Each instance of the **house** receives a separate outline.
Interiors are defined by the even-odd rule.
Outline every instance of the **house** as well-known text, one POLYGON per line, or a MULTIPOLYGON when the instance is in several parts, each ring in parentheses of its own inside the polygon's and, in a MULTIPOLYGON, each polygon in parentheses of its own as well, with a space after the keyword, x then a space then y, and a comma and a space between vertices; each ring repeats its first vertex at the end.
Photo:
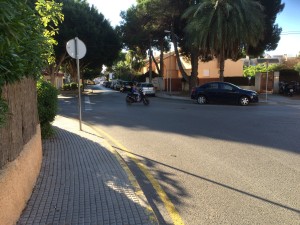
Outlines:
MULTIPOLYGON (((55 81, 54 85, 57 89, 61 89, 63 87, 64 81, 64 74, 63 72, 59 72, 57 73, 56 73, 55 77, 55 81)), ((49 73, 45 72, 43 73, 44 77, 44 80, 50 82, 51 82, 51 77, 47 74, 49 73)))
MULTIPOLYGON (((180 91, 188 89, 188 84, 186 84, 182 77, 181 73, 178 67, 176 56, 174 51, 172 52, 165 53, 163 58, 164 62, 163 81, 163 90, 180 91)), ((202 84, 211 81, 215 81, 219 79, 219 67, 217 58, 211 61, 207 62, 201 62, 199 59, 198 72, 198 84, 202 84)), ((224 77, 243 77, 243 60, 239 60, 235 62, 231 60, 225 60, 225 66, 224 77)), ((191 64, 186 58, 181 56, 180 58, 184 69, 187 74, 190 75, 192 70, 191 64)), ((147 62, 145 66, 141 71, 144 75, 149 69, 149 62, 147 62)), ((158 72, 153 61, 152 65, 152 69, 155 73, 159 73, 158 72)), ((159 65, 160 58, 159 56, 155 57, 155 58, 159 65)))

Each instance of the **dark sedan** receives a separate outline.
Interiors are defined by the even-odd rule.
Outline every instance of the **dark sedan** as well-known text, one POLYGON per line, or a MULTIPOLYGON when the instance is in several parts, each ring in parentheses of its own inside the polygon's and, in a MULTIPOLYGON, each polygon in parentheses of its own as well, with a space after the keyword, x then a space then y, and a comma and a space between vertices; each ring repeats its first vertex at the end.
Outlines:
POLYGON ((239 105, 245 106, 249 104, 250 103, 254 103, 259 101, 257 92, 250 90, 243 89, 233 84, 225 82, 212 82, 204 84, 198 87, 193 88, 191 95, 191 99, 195 99, 200 104, 211 103, 215 102, 218 103, 241 104, 239 105))

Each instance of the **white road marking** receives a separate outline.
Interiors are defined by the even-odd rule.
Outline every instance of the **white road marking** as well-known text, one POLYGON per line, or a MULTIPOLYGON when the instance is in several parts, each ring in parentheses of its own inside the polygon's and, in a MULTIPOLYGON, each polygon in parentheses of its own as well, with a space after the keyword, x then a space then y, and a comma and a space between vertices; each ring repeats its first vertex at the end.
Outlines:
POLYGON ((85 110, 85 111, 89 111, 93 109, 92 108, 89 96, 84 96, 85 110))

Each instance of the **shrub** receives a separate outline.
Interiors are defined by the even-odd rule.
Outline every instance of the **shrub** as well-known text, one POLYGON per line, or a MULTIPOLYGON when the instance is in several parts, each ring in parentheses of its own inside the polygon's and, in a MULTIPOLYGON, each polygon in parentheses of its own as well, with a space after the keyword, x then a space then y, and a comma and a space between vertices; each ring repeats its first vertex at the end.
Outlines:
POLYGON ((300 74, 300 62, 299 62, 294 66, 294 70, 298 71, 300 74))
POLYGON ((58 110, 58 93, 57 89, 48 82, 41 80, 39 80, 37 84, 37 91, 38 109, 39 119, 41 126, 42 139, 43 138, 47 138, 53 135, 54 132, 52 127, 50 123, 54 121, 56 115, 58 110))
POLYGON ((64 90, 70 90, 70 84, 64 84, 62 88, 64 90))
POLYGON ((70 86, 71 90, 76 90, 78 87, 77 83, 72 82, 71 84, 70 82, 70 86))

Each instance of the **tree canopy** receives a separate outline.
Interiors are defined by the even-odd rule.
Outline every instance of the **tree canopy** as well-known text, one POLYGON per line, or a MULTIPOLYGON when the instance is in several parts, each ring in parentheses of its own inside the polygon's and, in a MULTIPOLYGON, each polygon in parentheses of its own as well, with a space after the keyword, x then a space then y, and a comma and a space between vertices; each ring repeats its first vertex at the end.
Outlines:
POLYGON ((60 63, 66 54, 66 44, 68 41, 77 37, 85 43, 87 50, 86 56, 79 61, 87 68, 101 71, 103 65, 112 65, 114 61, 118 56, 118 54, 121 49, 121 42, 116 32, 102 14, 98 12, 96 8, 90 7, 86 1, 82 0, 57 0, 63 3, 62 11, 64 15, 64 22, 59 27, 59 32, 55 37, 58 42, 58 46, 55 46, 56 62, 60 63))
MULTIPOLYGON (((2 0, 0 3, 0 55, 0 96, 3 85, 15 82, 21 80, 24 76, 29 77, 38 78, 52 53, 52 44, 50 35, 45 35, 45 28, 42 22, 44 16, 35 11, 32 3, 25 0, 2 0)), ((0 126, 5 119, 5 115, 8 109, 7 105, 4 100, 0 98, 0 126)), ((58 9, 51 13, 47 20, 53 23, 58 9)), ((45 1, 39 1, 41 8, 45 3, 45 1)), ((49 15, 47 10, 42 10, 45 15, 49 15)), ((53 3, 53 1, 48 1, 49 3, 53 3)))
POLYGON ((226 59, 230 59, 237 60, 240 56, 243 49, 250 45, 256 46, 259 40, 263 37, 262 35, 264 28, 262 21, 264 17, 262 6, 255 1, 250 0, 246 1, 240 0, 214 1, 208 0, 204 0, 199 3, 189 8, 183 16, 188 19, 188 23, 185 29, 189 40, 189 45, 195 46, 204 52, 202 54, 216 56, 218 59, 220 71, 220 81, 224 80, 224 63, 226 59))
MULTIPOLYGON (((119 28, 120 34, 125 46, 132 50, 138 50, 140 52, 144 52, 145 57, 146 50, 151 48, 161 51, 161 55, 160 66, 159 66, 150 50, 151 56, 157 66, 156 67, 162 77, 163 69, 163 52, 169 50, 170 47, 166 38, 167 35, 165 31, 166 30, 170 29, 172 18, 170 7, 170 0, 138 0, 137 5, 130 8, 125 12, 122 12, 122 16, 123 22, 119 28)), ((151 67, 151 64, 148 66, 151 67)))
POLYGON ((245 52, 255 55, 259 55, 265 50, 270 50, 276 48, 280 36, 281 28, 274 24, 278 13, 282 11, 284 4, 281 4, 281 0, 236 1, 228 0, 195 0, 191 1, 175 0, 138 0, 137 5, 132 7, 122 14, 123 22, 120 28, 122 38, 128 48, 134 50, 137 45, 140 49, 145 50, 149 48, 149 40, 152 39, 152 44, 158 49, 162 50, 163 48, 159 41, 162 39, 172 41, 174 45, 179 69, 184 79, 190 83, 190 88, 196 85, 198 73, 198 60, 207 61, 218 55, 222 52, 220 46, 221 42, 217 44, 218 40, 225 39, 226 47, 224 51, 224 59, 230 58, 235 60, 243 56, 245 52), (192 74, 187 74, 180 65, 179 55, 185 55, 190 59, 192 67, 192 74), (189 44, 198 42, 197 38, 205 36, 207 33, 206 45, 195 45, 189 44), (171 39, 166 37, 165 29, 171 31, 170 35, 171 39), (204 20, 213 26, 204 25, 204 20), (247 10, 241 8, 241 5, 247 6, 247 10), (249 4, 255 5, 260 7, 249 7, 249 4), (211 8, 204 8, 208 6, 209 4, 211 8), (215 31, 215 35, 210 34, 215 31), (202 9, 199 5, 203 5, 202 9), (209 18, 212 19, 209 23, 209 18))
POLYGON ((250 45, 247 50, 247 54, 251 55, 252 56, 257 56, 262 55, 265 51, 269 51, 274 50, 277 48, 279 40, 280 40, 280 36, 282 29, 275 23, 276 21, 277 14, 281 12, 284 8, 285 4, 280 2, 282 1, 280 0, 258 0, 263 7, 264 19, 264 23, 265 29, 263 33, 263 39, 259 40, 256 46, 250 45))

